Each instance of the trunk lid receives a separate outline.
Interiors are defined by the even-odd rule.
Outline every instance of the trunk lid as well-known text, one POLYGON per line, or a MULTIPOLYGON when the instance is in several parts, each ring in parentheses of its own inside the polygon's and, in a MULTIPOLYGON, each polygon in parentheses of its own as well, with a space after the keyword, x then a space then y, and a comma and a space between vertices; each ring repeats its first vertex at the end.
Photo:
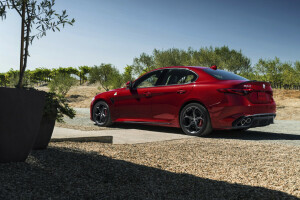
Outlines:
POLYGON ((235 88, 249 91, 245 96, 251 103, 258 104, 264 104, 273 102, 273 92, 271 86, 269 82, 257 81, 247 81, 237 85, 235 88))

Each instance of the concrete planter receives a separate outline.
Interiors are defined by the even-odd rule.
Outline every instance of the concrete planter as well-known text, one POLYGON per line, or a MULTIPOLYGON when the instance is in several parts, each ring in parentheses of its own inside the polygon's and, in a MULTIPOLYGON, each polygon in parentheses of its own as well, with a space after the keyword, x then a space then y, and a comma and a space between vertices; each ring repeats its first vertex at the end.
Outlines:
POLYGON ((46 149, 49 143, 54 129, 55 123, 55 118, 54 120, 48 119, 48 118, 44 116, 42 119, 38 135, 37 136, 36 140, 33 147, 34 150, 41 150, 46 149))
POLYGON ((45 100, 45 92, 38 91, 34 90, 30 90, 11 88, 0 88, 0 163, 15 162, 21 162, 25 161, 29 154, 33 146, 37 136, 39 130, 44 108, 45 100))

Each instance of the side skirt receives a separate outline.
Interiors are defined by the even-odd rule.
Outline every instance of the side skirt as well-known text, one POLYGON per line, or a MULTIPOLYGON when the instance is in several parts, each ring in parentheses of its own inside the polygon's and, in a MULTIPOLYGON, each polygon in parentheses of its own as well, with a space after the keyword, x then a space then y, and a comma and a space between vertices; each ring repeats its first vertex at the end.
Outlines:
POLYGON ((141 124, 151 124, 156 125, 154 124, 161 125, 169 125, 172 123, 158 122, 148 122, 134 121, 117 121, 115 122, 122 123, 126 123, 141 124))

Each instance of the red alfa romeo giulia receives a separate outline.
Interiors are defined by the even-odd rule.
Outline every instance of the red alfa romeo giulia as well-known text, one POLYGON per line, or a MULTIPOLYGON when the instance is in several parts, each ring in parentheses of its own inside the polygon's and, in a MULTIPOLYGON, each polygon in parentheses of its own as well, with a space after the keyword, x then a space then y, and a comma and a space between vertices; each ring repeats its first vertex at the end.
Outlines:
POLYGON ((251 81, 235 74, 219 69, 215 66, 209 68, 205 67, 183 66, 178 67, 167 67, 154 70, 145 74, 133 82, 128 82, 127 87, 113 90, 99 94, 93 98, 90 108, 91 120, 100 126, 109 126, 114 122, 124 122, 149 124, 182 128, 185 134, 203 136, 208 134, 215 129, 237 129, 244 130, 252 127, 265 126, 273 123, 276 114, 276 105, 273 98, 272 88, 268 82, 251 81))

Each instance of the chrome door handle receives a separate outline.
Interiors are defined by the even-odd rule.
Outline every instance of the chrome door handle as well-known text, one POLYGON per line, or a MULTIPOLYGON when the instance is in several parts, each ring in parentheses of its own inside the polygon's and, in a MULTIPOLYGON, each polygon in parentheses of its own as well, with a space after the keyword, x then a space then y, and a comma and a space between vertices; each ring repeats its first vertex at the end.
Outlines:
POLYGON ((178 90, 177 92, 178 94, 182 94, 186 93, 186 90, 178 90))
POLYGON ((144 92, 145 97, 151 97, 151 93, 149 92, 144 92))

